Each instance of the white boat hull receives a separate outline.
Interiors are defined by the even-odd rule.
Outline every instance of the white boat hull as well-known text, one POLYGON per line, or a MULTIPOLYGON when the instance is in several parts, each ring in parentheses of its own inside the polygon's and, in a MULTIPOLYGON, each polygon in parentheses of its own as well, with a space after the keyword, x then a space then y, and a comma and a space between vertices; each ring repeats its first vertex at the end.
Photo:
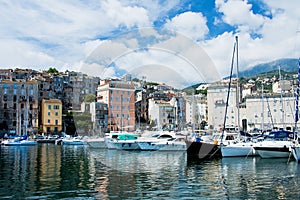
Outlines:
POLYGON ((84 145, 84 142, 82 141, 75 141, 69 140, 71 141, 66 140, 62 140, 62 145, 84 145))
POLYGON ((253 146, 247 145, 241 146, 243 145, 229 145, 227 146, 221 146, 221 151, 222 157, 243 157, 252 156, 256 156, 257 154, 254 150, 253 146))
POLYGON ((28 141, 22 140, 24 141, 10 141, 3 143, 5 146, 32 146, 37 145, 37 142, 35 141, 28 141))
POLYGON ((136 144, 138 144, 141 150, 148 151, 186 151, 187 148, 185 142, 180 143, 160 142, 139 142, 136 144))
POLYGON ((271 147, 256 147, 255 150, 259 155, 262 158, 287 158, 289 157, 291 152, 290 151, 288 147, 277 148, 271 147))
POLYGON ((129 150, 138 150, 140 149, 139 145, 134 141, 136 140, 119 140, 108 138, 106 138, 105 141, 106 145, 108 149, 112 149, 129 150))

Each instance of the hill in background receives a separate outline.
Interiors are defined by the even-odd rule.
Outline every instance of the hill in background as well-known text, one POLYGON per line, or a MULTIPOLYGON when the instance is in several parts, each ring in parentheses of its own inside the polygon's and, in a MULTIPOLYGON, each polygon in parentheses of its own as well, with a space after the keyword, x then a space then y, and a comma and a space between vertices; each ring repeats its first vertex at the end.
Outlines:
POLYGON ((264 73, 279 70, 279 66, 281 70, 287 72, 297 72, 298 70, 298 59, 291 58, 287 58, 285 59, 279 59, 271 62, 259 64, 254 66, 249 69, 239 72, 239 77, 243 77, 245 78, 254 76, 264 73))

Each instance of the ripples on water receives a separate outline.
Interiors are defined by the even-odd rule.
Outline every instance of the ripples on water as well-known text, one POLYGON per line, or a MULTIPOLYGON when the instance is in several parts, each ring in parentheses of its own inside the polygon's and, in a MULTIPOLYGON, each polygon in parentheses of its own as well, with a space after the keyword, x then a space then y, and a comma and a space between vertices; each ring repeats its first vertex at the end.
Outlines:
POLYGON ((1 147, 0 156, 0 198, 5 199, 120 199, 299 199, 300 195, 299 188, 299 164, 293 161, 287 163, 287 159, 231 158, 226 158, 201 162, 188 158, 185 152, 149 152, 90 149, 84 146, 60 146, 44 144, 32 147, 1 147))

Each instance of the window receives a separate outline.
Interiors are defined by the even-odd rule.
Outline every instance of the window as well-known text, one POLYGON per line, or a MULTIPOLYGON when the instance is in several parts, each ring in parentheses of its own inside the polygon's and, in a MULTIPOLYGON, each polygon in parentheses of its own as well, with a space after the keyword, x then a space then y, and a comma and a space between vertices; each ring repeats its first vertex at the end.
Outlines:
POLYGON ((51 105, 48 105, 48 109, 51 110, 51 105))
POLYGON ((51 122, 49 118, 48 121, 49 124, 51 122))
POLYGON ((58 112, 56 112, 55 115, 58 116, 58 112))
POLYGON ((58 125, 58 120, 55 120, 55 125, 58 125))
POLYGON ((50 112, 48 112, 48 116, 50 116, 50 112))
POLYGON ((57 110, 59 109, 59 105, 54 105, 54 109, 57 110))

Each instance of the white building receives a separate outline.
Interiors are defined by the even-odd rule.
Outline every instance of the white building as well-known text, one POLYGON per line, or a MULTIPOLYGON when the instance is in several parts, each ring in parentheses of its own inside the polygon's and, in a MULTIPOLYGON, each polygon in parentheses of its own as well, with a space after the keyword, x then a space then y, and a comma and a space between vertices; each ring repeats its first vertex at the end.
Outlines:
POLYGON ((175 124, 175 114, 176 110, 175 107, 170 104, 171 103, 163 100, 157 100, 149 99, 149 104, 148 115, 150 119, 150 124, 155 124, 155 127, 158 129, 167 128, 171 129, 174 128, 175 124))
POLYGON ((254 128, 258 128, 262 130, 266 130, 276 128, 280 129, 293 130, 294 125, 295 105, 295 98, 290 96, 285 96, 281 98, 280 95, 273 96, 266 96, 266 94, 262 100, 262 96, 250 97, 246 97, 245 107, 241 111, 242 124, 247 126, 248 131, 254 128))
MULTIPOLYGON (((210 129, 219 130, 223 127, 225 115, 226 104, 228 93, 228 86, 229 82, 227 81, 222 81, 224 82, 220 82, 210 85, 208 88, 207 93, 207 97, 208 123, 210 127, 210 129)), ((237 126, 239 125, 238 120, 238 104, 236 92, 237 90, 236 85, 232 84, 231 87, 229 95, 226 119, 226 123, 225 126, 237 126)))
POLYGON ((207 104, 206 99, 203 99, 203 97, 198 95, 193 95, 195 96, 187 96, 186 99, 186 123, 189 124, 198 124, 202 122, 207 120, 207 104))

